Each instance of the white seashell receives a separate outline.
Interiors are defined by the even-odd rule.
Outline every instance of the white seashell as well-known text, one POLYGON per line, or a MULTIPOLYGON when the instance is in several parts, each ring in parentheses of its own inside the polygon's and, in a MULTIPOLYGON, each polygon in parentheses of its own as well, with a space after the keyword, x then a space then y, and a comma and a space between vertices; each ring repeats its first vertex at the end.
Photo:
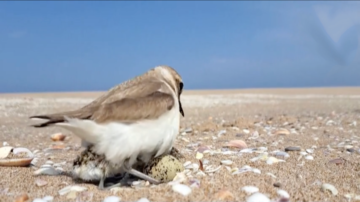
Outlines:
POLYGON ((30 158, 34 158, 34 154, 28 149, 27 148, 17 147, 19 148, 15 148, 14 147, 13 152, 15 155, 19 153, 23 152, 27 153, 27 157, 30 158))
POLYGON ((51 165, 55 164, 51 161, 49 160, 44 163, 50 165, 51 165))
POLYGON ((35 184, 39 187, 45 186, 47 183, 47 181, 39 179, 36 179, 35 182, 35 184))
POLYGON ((53 166, 46 164, 42 165, 41 164, 40 168, 52 168, 53 166))
POLYGON ((9 143, 5 141, 4 143, 3 141, 3 146, 9 146, 9 143))
POLYGON ((50 202, 53 201, 54 197, 52 196, 46 196, 42 198, 44 199, 42 200, 48 201, 46 202, 50 202))
POLYGON ((219 137, 220 137, 227 132, 225 131, 227 130, 223 130, 219 131, 220 132, 216 135, 219 137))
POLYGON ((67 186, 62 189, 58 191, 59 195, 64 195, 70 192, 71 191, 71 187, 73 186, 68 185, 70 186, 67 186))
POLYGON ((338 194, 338 190, 332 185, 330 184, 324 183, 321 188, 323 191, 328 190, 334 195, 337 195, 338 194))
POLYGON ((116 196, 109 196, 107 197, 102 201, 105 202, 120 202, 121 200, 122 199, 116 196))
POLYGON ((69 185, 58 191, 59 195, 64 195, 70 192, 81 192, 87 190, 87 188, 85 187, 83 187, 75 185, 73 186, 69 185))
POLYGON ((45 200, 40 198, 36 198, 31 202, 48 202, 45 200))
POLYGON ((249 197, 247 198, 246 202, 270 202, 270 200, 266 195, 256 192, 258 193, 255 193, 249 197))
POLYGON ((284 190, 278 190, 277 193, 279 196, 284 198, 289 199, 290 197, 289 193, 284 190))
POLYGON ((313 156, 309 155, 304 158, 307 160, 314 160, 313 156))
POLYGON ((151 202, 146 198, 142 198, 137 201, 138 202, 151 202))
POLYGON ((253 148, 248 148, 240 150, 240 153, 253 153, 255 149, 253 148))
POLYGON ((9 146, 4 146, 6 147, 1 147, 0 150, 0 159, 3 159, 7 157, 13 149, 13 147, 9 146))
POLYGON ((266 162, 267 164, 271 165, 275 163, 278 163, 280 161, 276 158, 274 157, 269 157, 266 162))
POLYGON ((251 132, 249 130, 245 129, 243 129, 243 131, 245 134, 249 134, 251 132))
POLYGON ((248 194, 252 194, 259 191, 259 188, 258 188, 254 186, 245 186, 241 189, 244 191, 248 194))
POLYGON ((218 166, 218 167, 214 169, 210 169, 205 171, 207 173, 213 173, 221 169, 221 166, 218 166))
POLYGON ((274 152, 274 155, 277 156, 281 156, 285 158, 289 158, 291 156, 286 152, 281 151, 278 151, 274 152))
POLYGON ((202 171, 198 171, 196 174, 196 176, 206 176, 206 174, 202 171))
POLYGON ((183 165, 187 170, 188 166, 192 165, 191 161, 186 161, 183 165))
POLYGON ((309 153, 313 153, 315 151, 312 149, 306 149, 306 152, 309 153))
POLYGON ((261 174, 261 171, 259 169, 255 168, 252 169, 252 170, 254 173, 261 174))
POLYGON ((307 152, 301 151, 300 154, 304 156, 308 154, 307 152))
POLYGON ((186 196, 190 194, 192 190, 191 189, 189 186, 182 184, 175 184, 172 186, 172 190, 184 196, 186 196))
POLYGON ((232 165, 233 162, 230 160, 223 160, 222 159, 221 164, 226 165, 232 165))
POLYGON ((34 170, 34 175, 59 175, 60 173, 60 172, 52 167, 47 167, 49 168, 41 168, 35 171, 34 170))
POLYGON ((273 178, 277 178, 275 175, 269 172, 265 174, 268 175, 272 177, 273 178))

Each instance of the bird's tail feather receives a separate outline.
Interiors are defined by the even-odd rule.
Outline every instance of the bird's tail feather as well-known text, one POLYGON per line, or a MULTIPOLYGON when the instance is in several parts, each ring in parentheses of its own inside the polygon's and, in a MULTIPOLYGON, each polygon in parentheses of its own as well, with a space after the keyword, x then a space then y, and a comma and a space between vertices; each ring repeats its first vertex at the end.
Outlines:
POLYGON ((64 118, 65 122, 61 122, 54 124, 57 126, 61 127, 70 131, 75 135, 82 139, 82 140, 92 144, 94 144, 98 142, 101 133, 99 133, 95 132, 99 130, 97 130, 98 125, 91 120, 83 120, 75 118, 70 118, 66 116, 64 116, 64 118))
POLYGON ((55 113, 54 114, 38 115, 31 116, 28 118, 33 119, 38 119, 47 120, 47 121, 42 123, 31 125, 34 127, 40 128, 41 127, 46 127, 54 124, 63 122, 65 121, 64 116, 75 118, 83 119, 87 119, 90 118, 91 114, 83 113, 79 113, 79 111, 67 111, 69 112, 55 113))

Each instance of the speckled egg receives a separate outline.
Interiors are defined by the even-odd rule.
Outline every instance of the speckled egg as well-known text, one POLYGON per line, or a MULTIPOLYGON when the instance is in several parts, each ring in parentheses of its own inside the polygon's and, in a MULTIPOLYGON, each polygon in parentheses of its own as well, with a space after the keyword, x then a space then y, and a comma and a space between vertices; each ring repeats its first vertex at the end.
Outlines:
POLYGON ((173 180, 176 175, 177 172, 181 172, 185 169, 183 165, 178 159, 171 155, 164 155, 166 156, 161 156, 153 159, 144 169, 144 173, 162 182, 168 182, 173 180))

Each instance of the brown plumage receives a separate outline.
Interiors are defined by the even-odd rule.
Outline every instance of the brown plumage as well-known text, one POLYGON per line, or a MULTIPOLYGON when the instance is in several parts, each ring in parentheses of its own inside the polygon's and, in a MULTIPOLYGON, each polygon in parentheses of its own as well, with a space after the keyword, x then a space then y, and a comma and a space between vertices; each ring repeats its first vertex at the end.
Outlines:
MULTIPOLYGON (((153 68, 144 74, 122 83, 112 88, 106 93, 82 108, 76 110, 50 114, 29 116, 30 119, 47 119, 47 121, 43 123, 31 125, 35 127, 45 127, 57 123, 65 122, 65 115, 69 118, 90 119, 100 123, 103 122, 115 119, 127 121, 135 121, 144 118, 156 118, 163 113, 165 109, 171 109, 174 103, 169 91, 161 82, 157 82, 153 68), (138 105, 149 105, 148 111, 142 110, 139 109, 138 105), (112 108, 117 109, 112 111, 107 113, 106 109, 111 109, 112 108), (149 107, 155 105, 161 105, 166 107, 149 107)), ((184 86, 180 77, 175 80, 176 82, 170 86, 173 90, 178 89, 179 103, 179 111, 184 117, 184 112, 180 100, 180 95, 184 86)), ((163 66, 176 75, 178 75, 174 69, 168 66, 163 66)))

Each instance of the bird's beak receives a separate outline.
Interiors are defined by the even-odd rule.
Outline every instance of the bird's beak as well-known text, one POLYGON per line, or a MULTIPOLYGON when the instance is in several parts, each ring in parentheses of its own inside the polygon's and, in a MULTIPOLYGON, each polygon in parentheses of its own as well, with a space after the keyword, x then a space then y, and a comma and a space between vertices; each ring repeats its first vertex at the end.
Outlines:
POLYGON ((184 118, 184 113, 181 102, 180 101, 180 95, 179 98, 179 104, 180 112, 184 118))

